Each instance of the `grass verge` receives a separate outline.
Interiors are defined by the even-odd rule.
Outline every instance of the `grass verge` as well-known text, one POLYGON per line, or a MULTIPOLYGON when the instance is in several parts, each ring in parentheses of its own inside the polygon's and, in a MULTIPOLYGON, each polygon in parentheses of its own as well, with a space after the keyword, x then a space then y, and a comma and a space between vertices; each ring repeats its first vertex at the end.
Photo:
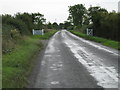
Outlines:
POLYGON ((3 76, 3 88, 18 88, 26 86, 24 85, 27 84, 26 80, 26 76, 27 76, 31 68, 32 61, 31 60, 32 56, 38 51, 41 49, 42 45, 38 39, 34 39, 30 37, 24 37, 24 38, 23 42, 19 45, 16 46, 15 50, 8 54, 3 55, 3 74, 2 72, 3 76))
POLYGON ((27 84, 27 78, 29 75, 32 69, 32 65, 34 61, 33 59, 32 59, 35 54, 42 49, 42 43, 40 43, 40 38, 41 40, 43 39, 47 39, 51 37, 56 31, 53 31, 49 32, 42 36, 38 35, 28 37, 24 37, 24 39, 20 41, 20 43, 16 45, 16 48, 11 52, 7 54, 4 54, 2 58, 3 69, 1 70, 3 71, 2 74, 3 75, 2 80, 3 83, 2 83, 3 88, 22 88, 26 86, 27 84))
POLYGON ((93 36, 89 36, 85 34, 83 34, 77 31, 70 30, 70 32, 80 37, 84 38, 88 40, 94 41, 102 44, 103 45, 114 48, 115 49, 116 49, 120 50, 120 42, 115 41, 102 38, 93 36))

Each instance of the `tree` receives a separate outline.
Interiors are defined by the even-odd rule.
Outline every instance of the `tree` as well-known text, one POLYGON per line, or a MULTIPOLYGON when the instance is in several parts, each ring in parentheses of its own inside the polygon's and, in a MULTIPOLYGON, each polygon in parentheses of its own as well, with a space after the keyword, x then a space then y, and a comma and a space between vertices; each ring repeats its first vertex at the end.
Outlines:
POLYGON ((45 21, 47 20, 43 17, 45 16, 39 13, 34 13, 32 14, 34 25, 35 23, 35 29, 42 29, 43 27, 43 23, 47 22, 45 21))
POLYGON ((32 29, 42 29, 44 26, 44 22, 47 20, 44 19, 44 15, 43 15, 39 13, 31 13, 33 14, 25 13, 17 13, 17 14, 13 16, 9 15, 2 15, 2 18, 3 24, 10 25, 10 26, 15 28, 19 30, 22 35, 30 34, 30 31, 32 35, 32 29))
POLYGON ((97 36, 101 36, 102 35, 101 32, 101 22, 104 18, 106 14, 108 14, 107 10, 99 7, 90 7, 88 10, 89 20, 93 23, 92 27, 93 26, 92 28, 94 29, 94 35, 97 36))
POLYGON ((27 26, 28 30, 32 33, 32 29, 34 28, 34 24, 32 19, 32 15, 28 13, 22 13, 24 14, 17 13, 16 15, 16 19, 22 20, 24 23, 25 21, 25 23, 27 26))
POLYGON ((64 21, 64 28, 66 29, 70 29, 71 25, 72 26, 71 22, 67 21, 64 21))
POLYGON ((2 23, 6 25, 8 25, 15 28, 19 30, 22 36, 23 35, 30 34, 30 33, 27 28, 27 25, 25 24, 26 23, 21 20, 22 19, 17 19, 16 16, 14 17, 10 15, 2 15, 2 20, 3 22, 2 23))
POLYGON ((51 23, 49 22, 48 21, 47 27, 48 29, 52 29, 53 27, 51 23))
POLYGON ((83 21, 83 17, 86 12, 86 8, 83 6, 85 5, 79 4, 72 6, 69 7, 69 15, 68 20, 69 20, 76 26, 82 26, 83 21))
POLYGON ((118 32, 120 24, 120 22, 119 24, 120 16, 116 13, 110 13, 106 15, 105 14, 104 19, 101 20, 101 28, 100 26, 101 30, 101 37, 103 37, 109 39, 115 40, 118 41, 118 36, 119 30, 118 32))
POLYGON ((63 29, 64 27, 64 23, 60 23, 59 25, 59 29, 63 29))
POLYGON ((60 28, 59 27, 59 26, 55 21, 53 24, 53 28, 56 29, 60 28))

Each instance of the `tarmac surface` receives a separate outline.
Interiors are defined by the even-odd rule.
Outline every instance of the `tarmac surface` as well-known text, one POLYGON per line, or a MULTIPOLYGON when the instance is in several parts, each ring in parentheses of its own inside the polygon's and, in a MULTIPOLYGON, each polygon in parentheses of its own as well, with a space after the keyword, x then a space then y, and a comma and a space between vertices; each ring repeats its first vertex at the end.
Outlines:
POLYGON ((118 88, 118 73, 120 69, 118 69, 118 62, 119 64, 118 58, 120 57, 119 55, 119 51, 116 50, 88 40, 86 40, 75 35, 65 30, 60 30, 62 31, 58 31, 49 41, 43 54, 41 58, 39 58, 41 63, 38 64, 40 64, 38 68, 35 79, 34 77, 34 82, 32 86, 34 88, 118 88))

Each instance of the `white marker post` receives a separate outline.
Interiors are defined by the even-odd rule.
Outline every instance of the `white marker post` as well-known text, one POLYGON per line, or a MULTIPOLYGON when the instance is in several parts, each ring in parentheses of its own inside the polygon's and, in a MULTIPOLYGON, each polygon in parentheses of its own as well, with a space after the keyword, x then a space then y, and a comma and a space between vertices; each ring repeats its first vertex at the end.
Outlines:
POLYGON ((88 29, 87 27, 87 35, 92 36, 93 36, 93 29, 88 29))
POLYGON ((42 28, 42 35, 44 35, 44 30, 42 28))
POLYGON ((33 30, 33 36, 34 34, 34 28, 33 30))

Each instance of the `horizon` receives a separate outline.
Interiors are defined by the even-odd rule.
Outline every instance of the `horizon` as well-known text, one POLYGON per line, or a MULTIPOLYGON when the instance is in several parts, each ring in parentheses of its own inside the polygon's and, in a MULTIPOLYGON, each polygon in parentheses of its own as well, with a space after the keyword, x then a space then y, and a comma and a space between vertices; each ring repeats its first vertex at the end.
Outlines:
POLYGON ((14 15, 18 13, 22 13, 26 12, 29 13, 38 13, 38 12, 44 15, 44 19, 45 18, 47 22, 49 22, 54 23, 52 22, 62 23, 67 20, 69 14, 68 9, 69 9, 68 6, 72 6, 76 4, 83 4, 86 8, 87 10, 92 4, 93 8, 95 6, 100 6, 101 8, 105 8, 108 12, 112 12, 113 10, 117 12, 118 12, 118 4, 119 0, 110 1, 108 0, 98 0, 100 1, 94 0, 89 1, 85 0, 84 1, 80 0, 74 0, 76 1, 70 0, 72 1, 66 0, 67 1, 61 0, 50 0, 52 1, 43 0, 45 1, 41 0, 40 1, 36 0, 32 1, 34 0, 24 0, 26 1, 22 0, 21 1, 19 0, 17 1, 13 0, 9 1, 5 0, 2 0, 2 7, 1 9, 3 10, 0 10, 0 14, 9 14, 13 16, 14 15), (27 5, 25 4, 28 3, 27 5), (38 2, 40 3, 37 3, 38 2))

